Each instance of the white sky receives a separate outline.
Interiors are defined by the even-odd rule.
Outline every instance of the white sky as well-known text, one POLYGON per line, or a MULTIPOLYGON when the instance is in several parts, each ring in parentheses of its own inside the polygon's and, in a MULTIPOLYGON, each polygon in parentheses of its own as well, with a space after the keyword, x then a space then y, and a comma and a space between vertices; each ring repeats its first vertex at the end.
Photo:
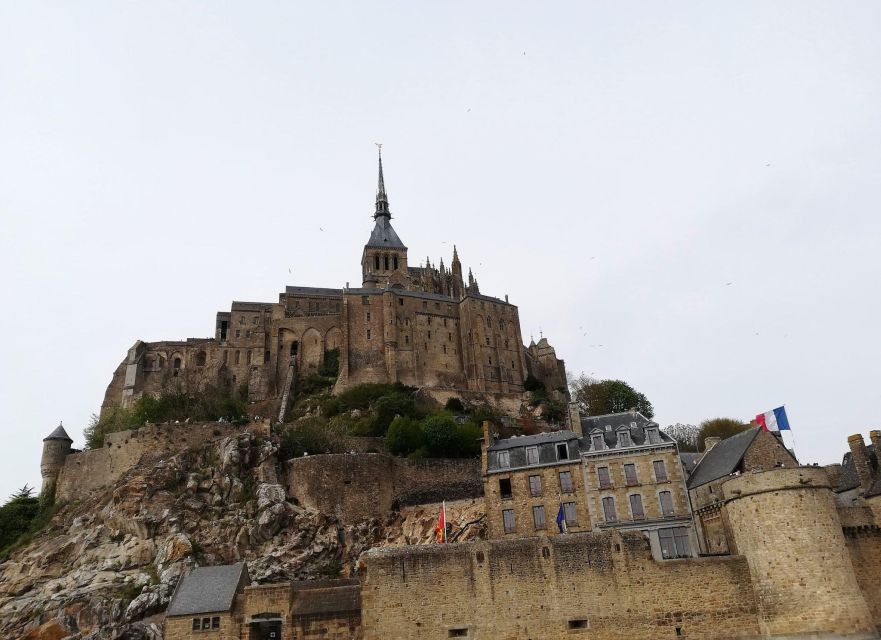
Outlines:
POLYGON ((785 402, 803 461, 840 461, 849 434, 876 428, 881 389, 879 265, 881 137, 881 4, 874 2, 319 3, 320 2, 2 2, 0 8, 0 419, 0 500, 26 482, 39 486, 40 440, 62 420, 79 447, 89 414, 98 410, 112 373, 133 341, 212 336, 215 315, 234 299, 275 301, 286 284, 338 287, 360 279, 360 251, 370 232, 375 180, 375 141, 382 141, 394 225, 414 260, 450 258, 454 241, 466 268, 473 267, 483 291, 519 305, 524 338, 543 330, 571 371, 625 379, 650 397, 661 425, 725 415, 745 419, 785 402))

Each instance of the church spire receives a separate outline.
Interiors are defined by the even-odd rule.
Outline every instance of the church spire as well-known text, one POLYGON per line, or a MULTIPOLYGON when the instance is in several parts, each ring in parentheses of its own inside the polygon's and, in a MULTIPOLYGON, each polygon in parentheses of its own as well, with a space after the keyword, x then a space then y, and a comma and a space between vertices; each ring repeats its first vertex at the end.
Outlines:
POLYGON ((374 219, 381 217, 391 218, 387 194, 385 189, 381 153, 382 144, 376 142, 378 149, 378 184, 376 198, 376 206, 374 219))

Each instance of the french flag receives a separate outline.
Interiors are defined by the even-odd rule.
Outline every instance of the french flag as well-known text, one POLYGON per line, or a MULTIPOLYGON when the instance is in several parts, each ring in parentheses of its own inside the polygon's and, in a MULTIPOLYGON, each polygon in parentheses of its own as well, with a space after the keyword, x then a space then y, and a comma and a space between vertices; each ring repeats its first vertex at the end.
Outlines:
POLYGON ((757 424, 765 431, 776 431, 791 430, 786 414, 785 407, 781 406, 770 411, 757 415, 755 419, 757 424))

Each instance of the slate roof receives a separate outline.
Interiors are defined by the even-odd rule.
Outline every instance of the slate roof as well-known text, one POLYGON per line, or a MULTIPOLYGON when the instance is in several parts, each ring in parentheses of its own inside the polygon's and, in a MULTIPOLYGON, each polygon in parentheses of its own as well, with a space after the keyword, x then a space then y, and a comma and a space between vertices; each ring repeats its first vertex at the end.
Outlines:
MULTIPOLYGON (((849 450, 843 457, 840 479, 838 487, 834 491, 838 493, 854 489, 860 486, 859 478, 854 464, 852 459, 852 455, 849 450)), ((879 470, 879 461, 876 455, 875 446, 870 444, 866 447, 870 463, 873 469, 879 470)), ((877 473, 877 477, 867 493, 867 495, 875 495, 876 488, 881 494, 881 473, 877 473)))
POLYGON ((686 477, 690 476, 694 470, 701 456, 701 453, 689 452, 680 453, 680 460, 686 473, 686 477))
POLYGON ((176 590, 167 611, 167 616, 181 616, 228 611, 232 608, 234 597, 240 586, 250 583, 245 563, 238 564, 195 568, 190 574, 182 578, 176 590))
POLYGON ((488 451, 493 451, 504 450, 519 447, 534 446, 539 444, 548 443, 564 442, 570 440, 575 440, 579 438, 573 431, 563 430, 562 431, 550 432, 526 436, 521 436, 502 439, 495 442, 492 446, 488 447, 488 451))
POLYGON ((618 432, 621 427, 626 427, 629 431, 632 444, 637 447, 645 444, 646 439, 645 428, 650 426, 657 427, 659 440, 657 444, 672 443, 672 438, 662 431, 656 423, 647 418, 637 411, 628 411, 619 413, 585 417, 581 418, 582 430, 584 434, 584 451, 592 450, 591 432, 597 429, 603 430, 605 446, 604 451, 618 448, 618 432))
POLYGON ((389 218, 385 216, 377 216, 375 225, 366 246, 374 248, 397 248, 406 249, 406 248, 391 225, 389 218))
POLYGON ((742 460, 747 450, 758 434, 761 428, 757 426, 746 430, 721 441, 702 457, 687 481, 688 490, 727 476, 734 472, 742 460))
POLYGON ((294 286, 286 286, 285 291, 286 294, 312 295, 327 296, 340 296, 344 293, 342 289, 312 287, 294 286))
POLYGON ((73 441, 60 423, 47 437, 43 439, 44 441, 51 440, 66 440, 70 442, 74 442, 73 441))

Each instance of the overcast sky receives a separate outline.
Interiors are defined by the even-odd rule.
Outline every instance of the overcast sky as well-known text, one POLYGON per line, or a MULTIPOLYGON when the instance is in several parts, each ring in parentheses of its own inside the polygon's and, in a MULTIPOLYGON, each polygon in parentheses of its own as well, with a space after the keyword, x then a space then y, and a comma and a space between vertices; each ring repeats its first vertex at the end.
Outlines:
POLYGON ((879 428, 881 225, 881 2, 793 2, 352 3, 297 2, 0 2, 0 435, 0 500, 26 482, 38 486, 41 440, 62 420, 78 447, 90 414, 98 411, 112 373, 134 341, 213 336, 214 314, 235 300, 274 301, 285 285, 338 287, 360 281, 359 255, 372 229, 376 142, 382 142, 394 226, 410 250, 410 262, 450 260, 453 242, 485 292, 518 304, 525 341, 543 331, 571 372, 625 379, 650 398, 661 426, 722 415, 745 419, 785 403, 802 461, 839 462, 849 434, 879 428))

